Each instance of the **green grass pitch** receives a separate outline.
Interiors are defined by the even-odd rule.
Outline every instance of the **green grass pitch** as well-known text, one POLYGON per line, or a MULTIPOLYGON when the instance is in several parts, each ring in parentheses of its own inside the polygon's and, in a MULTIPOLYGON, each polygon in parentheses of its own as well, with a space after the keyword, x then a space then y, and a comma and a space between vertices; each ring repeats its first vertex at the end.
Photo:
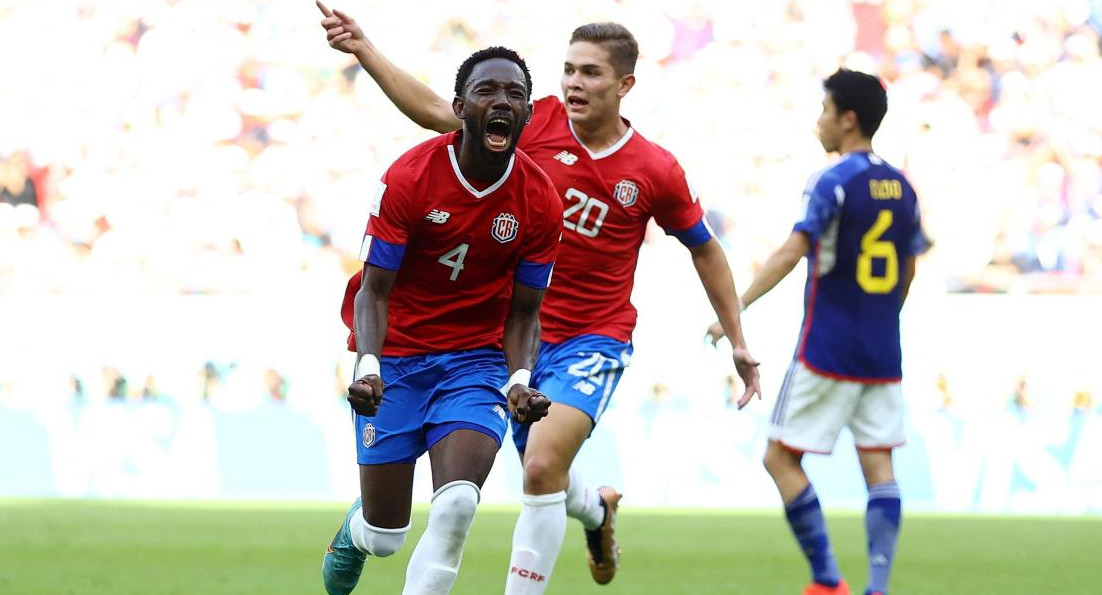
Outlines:
MULTIPOLYGON (((0 593, 16 595, 81 594, 275 595, 325 593, 320 581, 321 556, 345 510, 329 504, 168 503, 0 499, 0 593)), ((664 511, 624 509, 617 530, 623 549, 621 571, 608 587, 597 587, 587 575, 580 526, 572 520, 548 594, 643 595, 706 594, 798 595, 807 578, 807 569, 779 512, 664 511)), ((1010 595, 1014 594, 1081 595, 1102 593, 1102 517, 1048 518, 911 515, 905 516, 893 582, 893 595, 1010 595)), ((488 507, 479 510, 454 595, 501 594, 516 509, 488 507)), ((828 524, 843 571, 858 594, 863 590, 865 574, 863 517, 855 513, 828 513, 828 524)), ((404 550, 391 558, 370 560, 356 592, 366 595, 399 595, 406 562, 427 518, 424 507, 414 512, 414 528, 404 550)))

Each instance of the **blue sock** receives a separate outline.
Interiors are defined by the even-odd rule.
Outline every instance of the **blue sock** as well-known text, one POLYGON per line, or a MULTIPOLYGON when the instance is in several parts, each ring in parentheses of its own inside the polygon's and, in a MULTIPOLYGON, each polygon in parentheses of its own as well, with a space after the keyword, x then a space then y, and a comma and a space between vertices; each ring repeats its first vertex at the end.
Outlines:
POLYGON ((836 586, 841 579, 839 570, 830 545, 825 522, 818 499, 813 487, 809 485, 798 497, 786 506, 786 516, 796 538, 810 563, 814 582, 829 586, 836 586))
POLYGON ((891 481, 874 485, 869 488, 869 498, 866 519, 868 542, 869 570, 869 580, 867 594, 877 592, 886 594, 892 564, 901 520, 901 502, 899 488, 895 481, 891 481))

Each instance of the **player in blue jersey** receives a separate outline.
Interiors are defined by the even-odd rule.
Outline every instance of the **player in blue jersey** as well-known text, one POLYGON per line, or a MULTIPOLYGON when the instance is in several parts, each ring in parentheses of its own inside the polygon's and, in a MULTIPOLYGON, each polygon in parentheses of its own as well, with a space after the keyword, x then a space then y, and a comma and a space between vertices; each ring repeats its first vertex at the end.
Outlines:
MULTIPOLYGON (((806 256, 808 260, 804 318, 795 357, 785 377, 771 419, 770 439, 764 461, 780 492, 793 531, 812 568, 813 580, 804 595, 849 594, 832 553, 818 498, 800 464, 804 452, 830 453, 843 425, 853 432, 869 495, 866 520, 870 571, 867 595, 885 595, 900 522, 900 493, 894 479, 891 450, 904 442, 899 314, 915 272, 916 257, 930 246, 921 227, 915 193, 903 174, 872 152, 872 138, 887 110, 886 92, 875 76, 843 69, 824 80, 825 93, 817 130, 825 151, 841 153, 841 160, 812 177, 805 191, 806 211, 786 242, 761 266, 741 300, 744 309, 773 288, 806 256)), ((723 331, 715 324, 708 332, 718 340, 723 331)))

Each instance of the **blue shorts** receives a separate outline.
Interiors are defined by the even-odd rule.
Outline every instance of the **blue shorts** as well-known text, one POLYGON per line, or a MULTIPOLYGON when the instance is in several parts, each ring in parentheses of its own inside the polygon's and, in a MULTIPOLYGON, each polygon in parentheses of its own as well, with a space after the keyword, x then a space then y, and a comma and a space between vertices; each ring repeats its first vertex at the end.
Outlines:
POLYGON ((385 383, 383 402, 377 414, 371 418, 354 413, 358 464, 365 465, 396 463, 412 463, 452 431, 463 429, 479 431, 495 439, 500 447, 506 431, 507 405, 500 389, 507 382, 508 372, 503 352, 487 348, 467 351, 381 358, 381 376, 385 383))
MULTIPOLYGON (((591 334, 578 336, 557 344, 542 342, 538 358, 533 371, 531 385, 550 398, 553 404, 565 404, 585 412, 592 419, 595 426, 606 408, 613 392, 630 360, 633 350, 631 342, 622 342, 609 337, 591 334)), ((529 426, 511 422, 514 443, 519 450, 523 450, 527 442, 529 426)))

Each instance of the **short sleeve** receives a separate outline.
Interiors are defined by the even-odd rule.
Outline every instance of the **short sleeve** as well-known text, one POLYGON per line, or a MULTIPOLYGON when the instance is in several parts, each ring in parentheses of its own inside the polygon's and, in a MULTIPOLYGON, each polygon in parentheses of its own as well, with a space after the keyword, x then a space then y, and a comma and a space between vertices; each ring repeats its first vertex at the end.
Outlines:
POLYGON ((360 258, 369 264, 390 270, 397 270, 400 265, 409 236, 410 211, 412 206, 406 180, 395 172, 393 165, 379 182, 374 195, 363 247, 361 249, 360 258))
POLYGON ((800 221, 795 224, 793 230, 805 233, 813 243, 817 241, 840 213, 841 207, 845 197, 844 189, 835 176, 828 171, 811 179, 804 193, 804 213, 800 221))
POLYGON ((652 212, 656 222, 670 235, 676 236, 681 243, 688 247, 693 247, 707 242, 713 235, 704 218, 704 213, 696 194, 688 182, 684 171, 678 163, 674 161, 654 203, 652 212))
POLYGON ((916 202, 914 206, 914 214, 913 223, 910 236, 904 247, 906 251, 906 256, 915 256, 920 255, 926 252, 932 247, 933 243, 923 228, 920 211, 916 202))
POLYGON ((516 280, 524 285, 537 289, 546 289, 550 284, 553 268, 562 234, 562 204, 554 187, 549 180, 543 180, 543 195, 538 203, 542 207, 530 223, 531 229, 530 235, 526 234, 524 248, 521 253, 516 272, 516 280))

